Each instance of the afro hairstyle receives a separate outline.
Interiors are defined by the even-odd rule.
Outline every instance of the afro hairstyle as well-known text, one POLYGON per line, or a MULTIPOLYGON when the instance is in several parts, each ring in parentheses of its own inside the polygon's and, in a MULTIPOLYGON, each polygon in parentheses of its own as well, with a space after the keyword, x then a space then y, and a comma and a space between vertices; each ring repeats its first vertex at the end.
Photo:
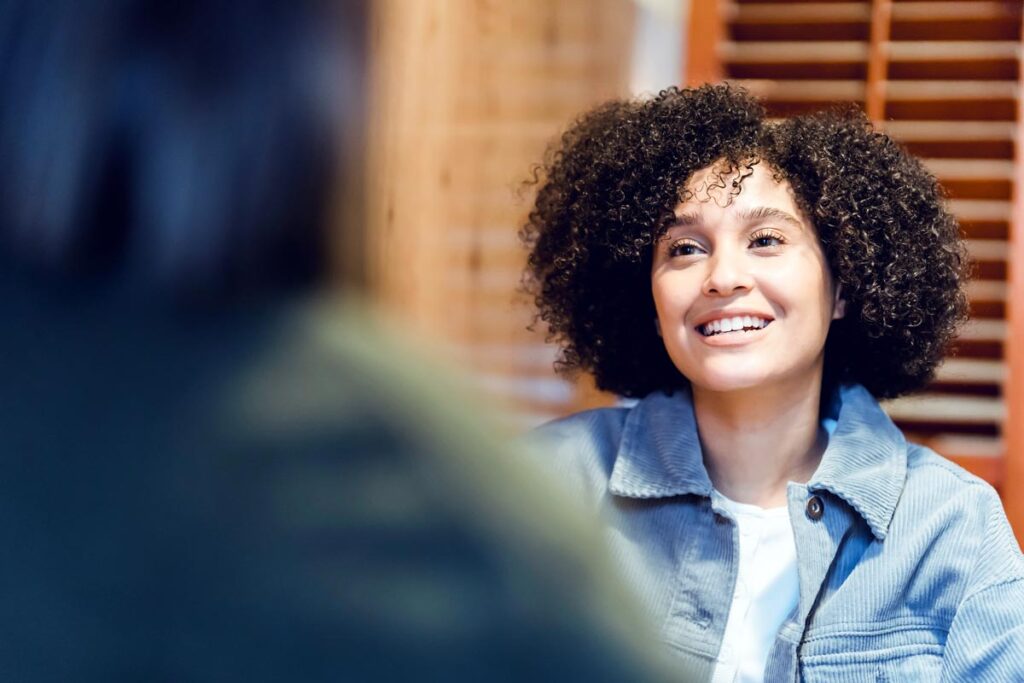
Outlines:
POLYGON ((825 348, 825 384, 860 383, 879 399, 896 397, 921 388, 931 379, 967 313, 967 256, 959 225, 945 206, 943 189, 921 163, 853 107, 771 121, 760 103, 744 91, 730 85, 707 85, 691 89, 668 89, 649 99, 610 101, 582 115, 548 151, 544 163, 535 168, 536 201, 519 236, 530 251, 523 284, 537 306, 536 322, 545 323, 548 337, 562 348, 556 367, 562 374, 591 373, 598 387, 629 398, 687 387, 688 381, 672 363, 653 322, 656 316, 651 290, 652 248, 674 219, 674 209, 687 198, 686 183, 695 171, 713 165, 722 178, 733 177, 731 192, 742 192, 741 167, 764 162, 777 180, 790 183, 798 205, 816 229, 835 282, 841 286, 847 315, 832 322, 825 348))

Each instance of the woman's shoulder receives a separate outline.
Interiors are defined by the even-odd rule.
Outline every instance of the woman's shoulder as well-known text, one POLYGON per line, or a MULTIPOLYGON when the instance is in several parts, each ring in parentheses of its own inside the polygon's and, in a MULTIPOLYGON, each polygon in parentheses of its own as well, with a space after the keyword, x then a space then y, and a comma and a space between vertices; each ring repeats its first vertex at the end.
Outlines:
POLYGON ((544 423, 533 430, 530 435, 531 439, 546 441, 550 443, 560 443, 577 444, 593 442, 600 444, 613 444, 617 447, 625 421, 631 409, 630 407, 617 406, 591 409, 578 412, 544 423))
POLYGON ((582 411, 546 423, 534 429, 526 437, 527 446, 545 466, 567 485, 593 495, 605 490, 619 450, 624 427, 631 408, 625 407, 608 407, 582 411))
POLYGON ((931 502, 933 508, 954 500, 961 503, 970 501, 970 510, 980 514, 983 510, 1003 512, 998 493, 993 486, 983 479, 924 445, 907 442, 907 473, 902 500, 904 504, 914 501, 920 503, 931 502))
POLYGON ((925 446, 908 443, 907 476, 894 524, 939 531, 965 557, 986 557, 985 562, 977 564, 971 574, 972 589, 978 590, 995 583, 1024 579, 1024 558, 1008 520, 998 492, 989 483, 925 446))

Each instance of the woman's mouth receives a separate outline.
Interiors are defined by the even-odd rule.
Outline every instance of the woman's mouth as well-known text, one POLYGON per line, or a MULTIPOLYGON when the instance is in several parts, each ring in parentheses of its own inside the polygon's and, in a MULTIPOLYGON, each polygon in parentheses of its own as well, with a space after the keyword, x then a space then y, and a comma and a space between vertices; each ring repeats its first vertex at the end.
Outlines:
POLYGON ((772 322, 771 320, 755 316, 734 316, 736 317, 726 318, 715 320, 697 327, 698 332, 704 336, 709 337, 724 334, 747 332, 762 329, 772 322))

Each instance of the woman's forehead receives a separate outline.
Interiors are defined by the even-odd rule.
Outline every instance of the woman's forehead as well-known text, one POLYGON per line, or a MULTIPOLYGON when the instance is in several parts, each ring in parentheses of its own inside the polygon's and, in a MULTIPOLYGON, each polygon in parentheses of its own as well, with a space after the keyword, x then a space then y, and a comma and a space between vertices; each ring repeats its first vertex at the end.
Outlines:
POLYGON ((694 172, 687 181, 683 201, 675 209, 676 219, 667 227, 666 234, 681 226, 694 225, 709 226, 731 224, 738 226, 762 221, 774 223, 780 227, 788 227, 817 238, 817 230, 798 202, 793 186, 785 178, 779 179, 773 167, 763 162, 743 165, 726 165, 714 164, 694 172))
POLYGON ((679 206, 690 211, 718 208, 722 209, 733 208, 740 209, 755 205, 776 205, 780 208, 796 210, 795 194, 789 182, 784 179, 777 179, 774 169, 764 163, 753 163, 725 164, 717 162, 693 173, 684 185, 684 200, 679 206))
POLYGON ((792 217, 799 227, 814 228, 798 204, 793 188, 787 180, 778 178, 773 168, 765 163, 723 164, 719 162, 695 171, 684 185, 683 201, 675 208, 676 220, 672 225, 683 225, 703 222, 725 217, 748 219, 766 219, 792 217))

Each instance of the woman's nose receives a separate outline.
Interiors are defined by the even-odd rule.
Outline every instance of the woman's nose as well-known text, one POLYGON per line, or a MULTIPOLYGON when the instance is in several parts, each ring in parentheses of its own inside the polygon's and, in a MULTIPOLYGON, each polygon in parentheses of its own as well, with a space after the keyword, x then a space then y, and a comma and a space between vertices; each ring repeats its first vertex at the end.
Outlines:
POLYGON ((705 295, 727 296, 739 291, 749 290, 752 286, 752 278, 744 262, 743 255, 738 253, 734 254, 729 251, 720 251, 707 260, 709 270, 705 279, 702 290, 705 295))

